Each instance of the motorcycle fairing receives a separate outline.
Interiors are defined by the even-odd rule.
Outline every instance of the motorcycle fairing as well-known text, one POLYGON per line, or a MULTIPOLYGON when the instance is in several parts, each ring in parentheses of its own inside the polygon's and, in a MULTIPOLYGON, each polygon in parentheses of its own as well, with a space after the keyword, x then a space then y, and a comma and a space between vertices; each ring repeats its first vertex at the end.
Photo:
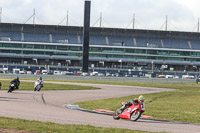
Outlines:
POLYGON ((119 116, 121 118, 126 119, 130 119, 131 114, 134 112, 136 113, 134 114, 136 114, 141 105, 142 104, 134 105, 134 104, 124 110, 119 116))

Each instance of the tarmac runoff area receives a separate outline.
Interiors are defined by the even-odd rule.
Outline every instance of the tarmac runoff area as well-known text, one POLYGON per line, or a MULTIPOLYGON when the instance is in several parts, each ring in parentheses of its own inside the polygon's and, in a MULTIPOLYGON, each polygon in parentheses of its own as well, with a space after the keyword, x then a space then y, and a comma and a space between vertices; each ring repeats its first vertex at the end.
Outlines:
MULTIPOLYGON (((166 91, 174 91, 171 89, 154 88, 146 87, 120 86, 116 85, 108 85, 96 84, 80 83, 58 82, 46 82, 44 83, 68 84, 99 87, 103 89, 95 90, 80 90, 58 91, 42 91, 38 92, 30 91, 15 91, 11 93, 7 93, 7 91, 0 91, 0 116, 30 120, 33 120, 45 122, 52 122, 62 124, 74 124, 91 125, 101 127, 110 127, 123 128, 137 130, 149 131, 160 132, 185 133, 199 133, 200 129, 200 125, 198 124, 187 123, 164 121, 160 121, 151 119, 147 119, 141 118, 136 122, 132 122, 128 120, 115 120, 109 115, 104 115, 97 113, 91 113, 86 111, 74 110, 65 107, 64 105, 68 105, 76 102, 90 100, 97 100, 101 99, 119 97, 139 94, 143 94, 159 92, 166 91)), ((29 84, 33 86, 33 83, 29 84)), ((30 82, 34 81, 29 81, 30 82)))

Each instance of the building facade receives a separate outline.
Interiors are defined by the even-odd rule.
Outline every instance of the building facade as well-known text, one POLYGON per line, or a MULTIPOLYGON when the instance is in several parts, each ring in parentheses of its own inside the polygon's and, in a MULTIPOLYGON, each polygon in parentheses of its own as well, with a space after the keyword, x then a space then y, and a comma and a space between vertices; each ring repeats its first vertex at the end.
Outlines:
MULTIPOLYGON (((164 69, 169 70, 184 71, 182 70, 198 71, 200 67, 200 33, 190 32, 165 31, 130 29, 104 28, 100 28, 92 27, 90 31, 89 67, 116 68, 121 68, 134 69, 138 68, 143 69, 151 69, 153 67, 158 70, 164 69)), ((66 26, 44 25, 18 24, 6 23, 0 23, 0 63, 11 64, 27 64, 50 65, 63 65, 80 67, 82 64, 82 41, 83 29, 82 27, 66 26)))

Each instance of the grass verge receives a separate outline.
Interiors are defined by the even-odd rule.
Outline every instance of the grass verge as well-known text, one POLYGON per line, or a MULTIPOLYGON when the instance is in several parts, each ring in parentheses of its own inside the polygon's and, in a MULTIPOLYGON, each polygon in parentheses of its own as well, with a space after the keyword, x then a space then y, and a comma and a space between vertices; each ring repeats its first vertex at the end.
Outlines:
MULTIPOLYGON (((85 86, 71 85, 56 84, 48 83, 44 83, 44 88, 43 86, 42 90, 86 90, 97 89, 101 89, 99 88, 89 86, 85 86)), ((34 82, 25 82, 21 81, 20 83, 19 90, 33 90, 34 88, 34 82)), ((10 80, 1 80, 2 86, 1 90, 8 90, 8 87, 10 83, 10 80)))
MULTIPOLYGON (((146 104, 146 110, 145 115, 149 115, 156 119, 168 120, 186 122, 196 123, 200 123, 200 86, 195 84, 181 83, 149 83, 124 82, 103 82, 106 84, 124 85, 135 86, 153 87, 162 88, 168 88, 177 89, 177 91, 164 92, 158 93, 148 94, 144 95, 146 104)), ((115 110, 121 106, 121 102, 124 101, 129 101, 134 98, 138 97, 138 95, 132 95, 132 96, 117 98, 113 98, 100 100, 92 101, 88 101, 76 103, 74 104, 78 104, 80 107, 91 110, 98 109, 102 109, 115 110)), ((103 83, 101 82, 94 82, 97 83, 103 83)))
POLYGON ((65 125, 52 123, 48 122, 44 122, 32 121, 28 120, 14 119, 2 117, 0 117, 0 131, 1 133, 1 129, 14 129, 28 131, 36 133, 151 133, 153 132, 140 131, 124 129, 114 128, 95 127, 90 125, 65 125))

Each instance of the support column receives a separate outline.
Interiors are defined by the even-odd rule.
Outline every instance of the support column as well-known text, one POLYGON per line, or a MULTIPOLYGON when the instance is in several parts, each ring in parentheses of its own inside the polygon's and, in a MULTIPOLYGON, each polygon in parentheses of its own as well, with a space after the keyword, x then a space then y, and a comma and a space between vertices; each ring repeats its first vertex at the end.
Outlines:
POLYGON ((91 1, 85 1, 84 16, 84 20, 83 35, 83 57, 82 62, 83 60, 82 65, 82 72, 84 73, 88 73, 88 68, 89 52, 89 40, 90 24, 90 5, 91 1))

